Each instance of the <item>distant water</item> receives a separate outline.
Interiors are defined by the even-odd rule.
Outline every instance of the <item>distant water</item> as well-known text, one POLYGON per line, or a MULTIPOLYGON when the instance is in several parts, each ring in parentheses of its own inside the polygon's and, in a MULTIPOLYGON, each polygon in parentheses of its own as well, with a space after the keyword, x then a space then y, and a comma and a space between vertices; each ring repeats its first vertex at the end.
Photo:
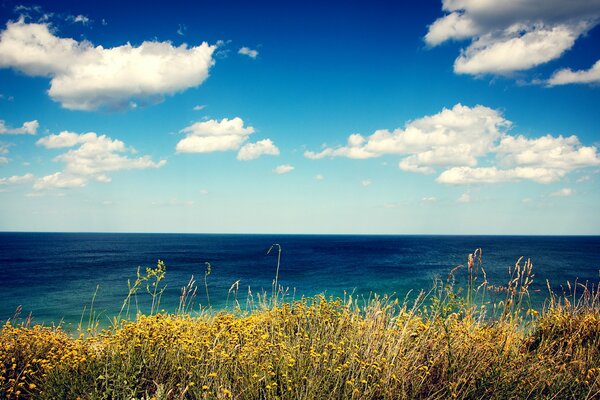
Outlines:
POLYGON ((163 296, 162 306, 171 311, 178 303, 180 290, 194 274, 199 284, 197 302, 206 306, 207 301, 202 282, 206 262, 212 263, 212 272, 208 279, 210 297, 213 308, 224 308, 228 290, 234 282, 239 280, 239 300, 243 303, 250 287, 254 295, 264 290, 270 293, 276 266, 276 254, 266 254, 272 243, 279 243, 283 249, 279 275, 280 283, 296 293, 296 297, 320 294, 342 296, 345 291, 367 296, 370 292, 393 294, 403 298, 410 290, 429 289, 436 276, 445 277, 454 266, 466 263, 466 256, 476 248, 483 248, 483 263, 491 282, 497 284, 506 282, 508 268, 521 256, 532 258, 536 275, 534 289, 541 291, 534 300, 539 305, 546 289, 546 278, 556 291, 568 281, 580 280, 598 283, 600 266, 600 237, 464 236, 388 236, 157 234, 58 233, 0 233, 0 320, 8 320, 20 304, 23 309, 22 316, 32 312, 34 322, 50 324, 64 321, 67 325, 79 322, 84 305, 89 305, 99 284, 95 307, 110 316, 117 313, 127 292, 127 279, 134 280, 137 267, 154 267, 159 258, 167 264, 167 288, 163 296))

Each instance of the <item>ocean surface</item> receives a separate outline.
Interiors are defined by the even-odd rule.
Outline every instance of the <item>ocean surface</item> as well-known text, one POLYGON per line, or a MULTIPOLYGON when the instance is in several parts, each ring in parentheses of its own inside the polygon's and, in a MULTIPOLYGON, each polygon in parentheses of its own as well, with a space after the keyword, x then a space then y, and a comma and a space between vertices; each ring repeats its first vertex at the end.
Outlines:
MULTIPOLYGON (((0 233, 0 319, 5 321, 13 316, 17 307, 22 306, 21 317, 32 314, 33 322, 49 324, 62 322, 70 330, 80 321, 84 307, 89 307, 96 292, 94 307, 104 321, 117 314, 127 293, 127 282, 135 280, 137 267, 155 267, 159 258, 167 264, 166 287, 160 307, 173 311, 179 302, 180 291, 194 275, 198 285, 196 308, 209 305, 203 282, 207 262, 211 263, 211 273, 207 278, 211 307, 216 310, 232 304, 233 294, 228 292, 234 282, 238 281, 237 300, 245 306, 249 287, 254 297, 263 291, 270 294, 277 265, 277 252, 266 253, 272 244, 279 243, 282 249, 278 283, 289 289, 290 298, 320 294, 343 296, 345 292, 368 297, 370 293, 393 294, 402 299, 411 291, 428 290, 437 276, 446 279, 451 269, 466 262, 468 254, 477 248, 483 248, 483 265, 492 284, 507 283, 509 269, 520 257, 531 258, 534 265, 535 282, 532 288, 534 306, 540 307, 547 293, 546 278, 559 293, 569 280, 598 284, 600 267, 600 237, 464 236, 255 235, 199 234, 43 233, 0 233)), ((458 280, 465 278, 466 269, 457 270, 458 280)), ((140 293, 141 304, 145 308, 148 295, 140 293)))

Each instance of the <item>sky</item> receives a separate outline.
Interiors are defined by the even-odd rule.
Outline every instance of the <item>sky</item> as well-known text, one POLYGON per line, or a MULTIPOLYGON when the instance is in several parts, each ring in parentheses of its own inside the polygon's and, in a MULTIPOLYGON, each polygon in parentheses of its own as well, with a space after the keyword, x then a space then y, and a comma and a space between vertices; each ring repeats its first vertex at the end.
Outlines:
POLYGON ((344 1, 318 2, 157 1, 43 2, 0 0, 0 231, 20 231, 363 234, 482 234, 599 235, 600 227, 600 0, 454 0, 415 2, 344 1))

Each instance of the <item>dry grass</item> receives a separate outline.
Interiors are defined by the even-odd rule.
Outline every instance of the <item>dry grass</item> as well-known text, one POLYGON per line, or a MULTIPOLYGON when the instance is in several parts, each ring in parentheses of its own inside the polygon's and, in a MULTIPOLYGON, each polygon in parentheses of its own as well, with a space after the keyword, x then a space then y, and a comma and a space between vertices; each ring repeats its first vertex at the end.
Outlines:
MULTIPOLYGON (((251 313, 208 313, 192 318, 186 311, 175 314, 156 313, 156 301, 149 315, 138 314, 131 320, 115 320, 110 329, 89 333, 74 339, 58 329, 7 323, 0 334, 0 398, 78 399, 193 399, 197 398, 280 399, 447 399, 568 398, 591 399, 600 397, 600 295, 594 287, 573 287, 570 295, 559 298, 552 296, 540 314, 525 307, 531 277, 531 263, 517 263, 506 286, 490 288, 485 279, 476 287, 476 277, 485 273, 478 268, 479 252, 470 256, 466 267, 467 283, 463 296, 453 286, 454 275, 466 271, 458 270, 410 303, 377 296, 369 300, 312 298, 294 302, 269 299, 251 313), (493 305, 487 301, 486 292, 491 290, 503 297, 493 305)), ((138 275, 138 287, 147 284, 147 291, 158 301, 160 279, 151 280, 164 274, 163 264, 160 270, 147 270, 148 279, 138 275)), ((182 294, 184 305, 191 302, 184 294, 195 293, 191 283, 182 294)), ((130 286, 128 299, 135 298, 135 283, 130 286)))

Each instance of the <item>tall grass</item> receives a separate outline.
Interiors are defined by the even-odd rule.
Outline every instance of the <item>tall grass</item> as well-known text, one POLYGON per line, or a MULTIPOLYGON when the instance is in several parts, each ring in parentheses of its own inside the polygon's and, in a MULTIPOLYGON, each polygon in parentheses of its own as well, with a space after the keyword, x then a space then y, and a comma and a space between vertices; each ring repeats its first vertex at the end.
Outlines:
POLYGON ((137 276, 123 305, 122 312, 107 330, 82 330, 77 338, 67 335, 61 329, 6 322, 0 334, 0 397, 15 399, 228 399, 473 399, 506 398, 591 399, 600 398, 600 293, 595 286, 576 283, 559 296, 549 291, 546 305, 539 311, 528 307, 529 289, 533 278, 531 261, 519 260, 511 270, 507 285, 491 287, 482 268, 480 249, 469 256, 466 268, 455 268, 446 279, 437 279, 429 291, 420 293, 411 300, 401 300, 386 296, 373 296, 367 300, 350 295, 342 299, 319 297, 292 300, 278 284, 280 248, 271 298, 263 294, 255 298, 249 293, 246 310, 241 310, 236 296, 233 311, 201 313, 193 318, 190 314, 196 292, 194 277, 182 291, 180 306, 175 314, 158 313, 164 264, 137 276), (125 318, 141 287, 152 300, 149 312, 143 313, 137 308, 134 318, 125 318), (463 291, 456 282, 464 276, 466 271, 466 287, 463 291))

